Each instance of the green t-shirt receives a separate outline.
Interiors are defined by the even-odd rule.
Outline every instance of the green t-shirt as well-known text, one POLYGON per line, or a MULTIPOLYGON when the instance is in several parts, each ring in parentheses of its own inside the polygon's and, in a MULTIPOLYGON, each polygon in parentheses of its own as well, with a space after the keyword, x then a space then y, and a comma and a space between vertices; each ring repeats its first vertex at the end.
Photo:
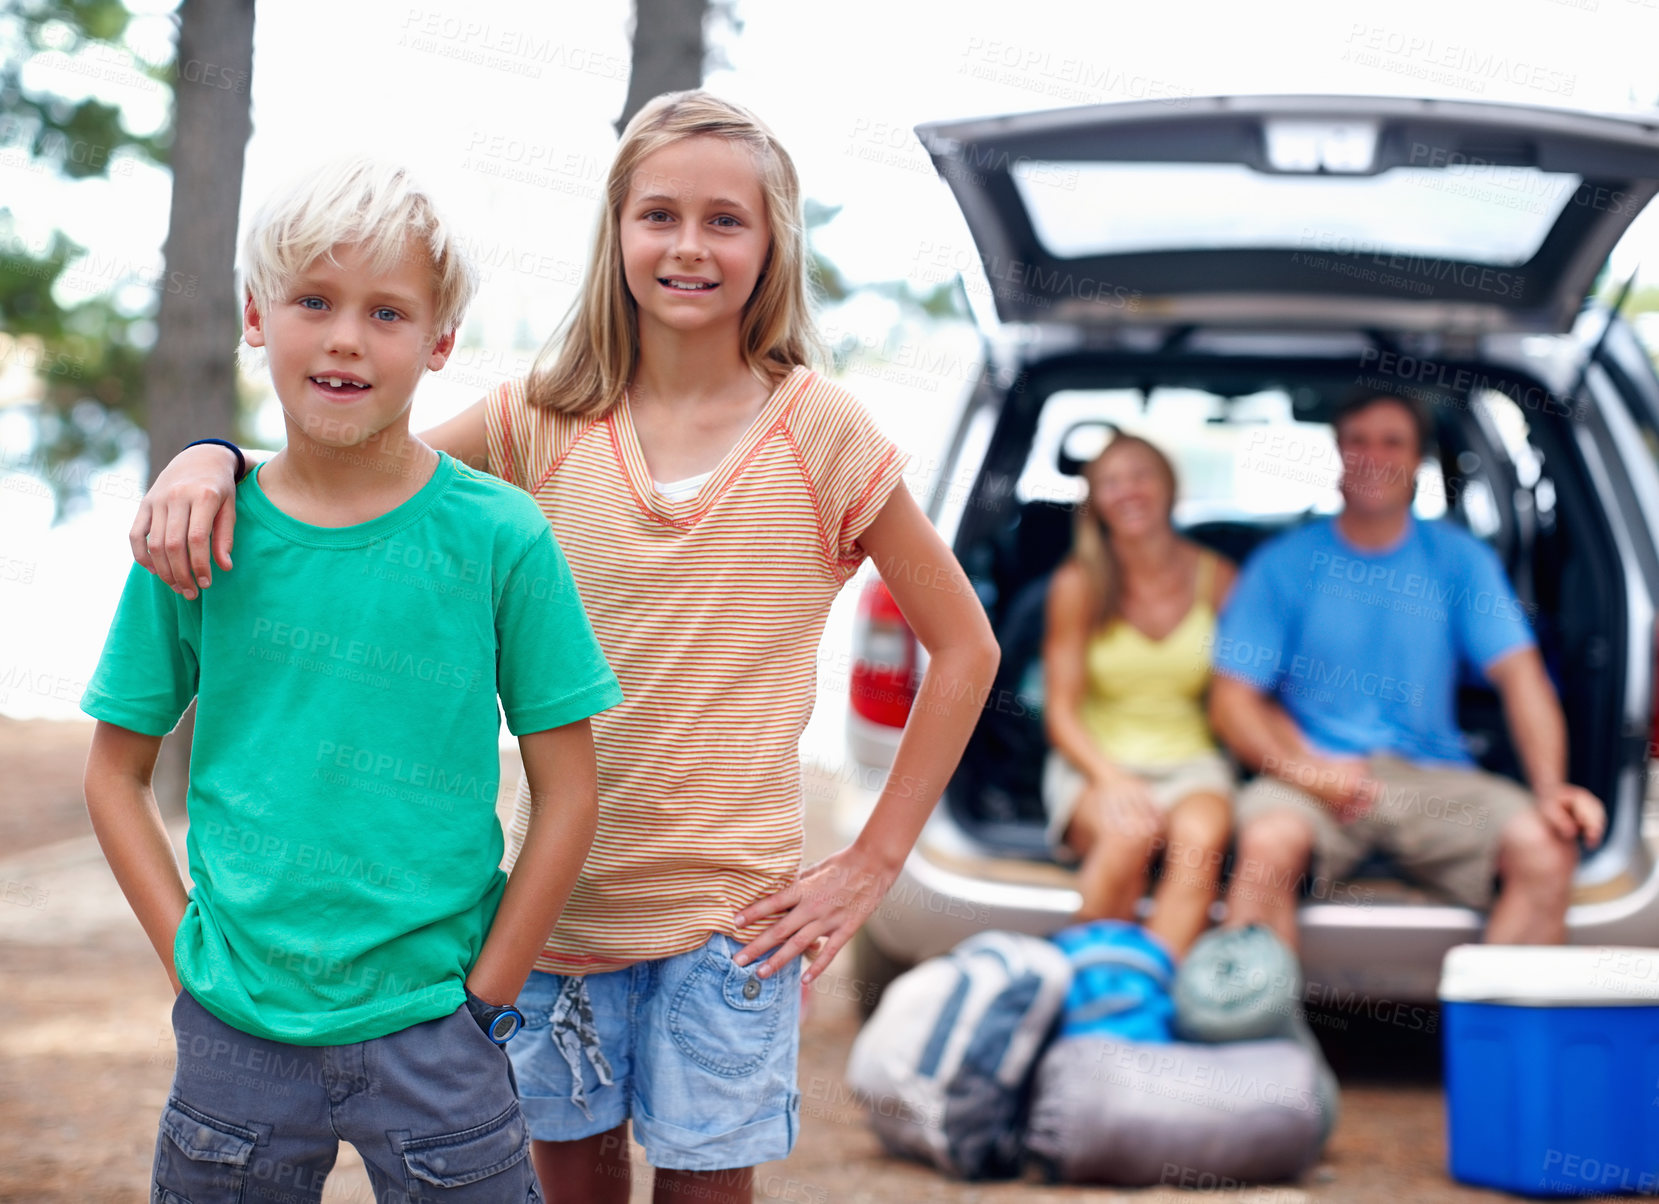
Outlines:
POLYGON ((366 524, 327 529, 297 522, 274 507, 251 473, 239 486, 236 568, 189 602, 135 565, 82 708, 100 720, 153 736, 170 732, 194 695, 198 700, 188 794, 188 860, 194 889, 173 949, 179 980, 212 1014, 248 1033, 304 1046, 372 1039, 451 1012, 463 1003, 463 979, 481 948, 504 887, 502 833, 494 811, 499 774, 497 694, 515 736, 576 722, 621 701, 621 691, 593 636, 563 554, 530 496, 443 455, 430 481, 406 503, 366 524))

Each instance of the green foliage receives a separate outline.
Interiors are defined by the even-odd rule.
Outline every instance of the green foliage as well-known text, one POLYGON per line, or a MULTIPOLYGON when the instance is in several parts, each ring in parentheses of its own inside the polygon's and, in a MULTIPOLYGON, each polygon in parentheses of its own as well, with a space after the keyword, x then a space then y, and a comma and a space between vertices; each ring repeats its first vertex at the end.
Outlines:
MULTIPOLYGON (((84 498, 88 470, 113 462, 134 441, 143 402, 142 373, 154 300, 137 312, 116 303, 115 292, 133 284, 152 288, 160 281, 134 271, 133 265, 86 258, 86 250, 57 230, 44 245, 19 236, 11 209, 0 207, 0 328, 11 338, 0 341, 0 367, 33 369, 36 393, 26 400, 36 421, 37 453, 22 467, 39 472, 54 486, 60 516, 84 498), (58 300, 64 284, 99 294, 73 305, 58 300)), ((126 128, 120 107, 92 97, 76 100, 24 86, 25 65, 37 55, 61 55, 83 77, 148 78, 165 87, 169 67, 143 61, 124 46, 130 15, 120 0, 7 0, 0 7, 0 160, 12 181, 105 178, 129 170, 133 159, 165 166, 171 129, 140 135, 126 128)))
POLYGON ((116 152, 127 149, 156 164, 167 163, 167 134, 137 135, 125 128, 119 107, 88 97, 75 103, 54 94, 30 92, 21 82, 23 64, 35 55, 56 54, 98 69, 119 65, 124 72, 167 85, 167 68, 142 62, 121 44, 131 16, 118 0, 73 0, 50 4, 42 0, 15 0, 0 7, 0 63, 0 144, 25 148, 30 157, 73 179, 107 175, 116 152))
MULTIPOLYGON (((843 206, 832 206, 808 197, 804 202, 804 222, 807 229, 811 275, 819 304, 841 304, 860 292, 886 297, 896 302, 902 316, 924 316, 938 321, 968 317, 964 296, 954 279, 922 291, 908 280, 894 280, 857 284, 849 282, 834 263, 814 244, 812 235, 835 218, 843 206)), ((831 348, 837 369, 844 368, 851 352, 851 346, 836 346, 831 348)))
POLYGON ((1649 285, 1632 290, 1621 312, 1627 317, 1645 313, 1659 312, 1659 286, 1649 285))
POLYGON ((820 303, 834 304, 846 300, 853 291, 834 263, 825 256, 812 242, 813 232, 825 225, 841 212, 842 206, 830 206, 809 197, 804 200, 804 222, 807 233, 809 253, 809 272, 820 303))

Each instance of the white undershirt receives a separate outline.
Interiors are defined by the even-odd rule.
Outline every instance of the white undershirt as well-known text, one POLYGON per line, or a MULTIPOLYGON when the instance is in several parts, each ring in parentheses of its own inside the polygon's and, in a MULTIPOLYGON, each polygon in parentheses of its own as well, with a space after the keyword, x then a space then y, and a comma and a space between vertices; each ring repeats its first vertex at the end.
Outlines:
POLYGON ((653 484, 659 493, 674 502, 687 499, 694 495, 712 475, 712 470, 696 476, 669 483, 660 482, 653 479, 653 484))

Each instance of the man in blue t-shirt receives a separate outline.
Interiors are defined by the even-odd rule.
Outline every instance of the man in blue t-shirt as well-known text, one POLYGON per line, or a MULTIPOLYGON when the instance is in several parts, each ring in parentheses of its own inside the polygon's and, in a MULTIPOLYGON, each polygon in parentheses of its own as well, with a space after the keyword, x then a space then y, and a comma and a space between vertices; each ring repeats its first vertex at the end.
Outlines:
POLYGON ((1559 943, 1565 939, 1565 913, 1581 836, 1592 848, 1601 839, 1606 817, 1596 796, 1565 781, 1566 735, 1563 715, 1525 617, 1494 552, 1458 526, 1412 516, 1416 474, 1431 432, 1427 411, 1400 397, 1370 392, 1349 397, 1334 419, 1342 476, 1343 511, 1276 538, 1244 567, 1217 629, 1209 716, 1216 733, 1258 777, 1239 795, 1237 859, 1228 894, 1229 924, 1265 923, 1295 947, 1297 900, 1314 855, 1315 897, 1342 893, 1330 888, 1376 848, 1388 852, 1404 872, 1466 906, 1490 910, 1486 939, 1503 943, 1559 943), (1532 791, 1476 768, 1455 721, 1456 686, 1464 673, 1483 674, 1497 689, 1532 791))

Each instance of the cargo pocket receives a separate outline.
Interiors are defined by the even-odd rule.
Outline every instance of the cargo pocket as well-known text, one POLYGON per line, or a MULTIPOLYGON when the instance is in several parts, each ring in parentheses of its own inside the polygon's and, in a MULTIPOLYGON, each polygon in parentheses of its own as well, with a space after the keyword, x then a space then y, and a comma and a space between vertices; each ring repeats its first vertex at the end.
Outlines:
POLYGON ((256 1131, 211 1117, 177 1100, 171 1100, 163 1111, 155 1166, 153 1199, 163 1204, 190 1204, 202 1201, 242 1201, 249 1167, 258 1138, 256 1131))
POLYGON ((510 1185, 495 1178, 504 1175, 515 1183, 523 1181, 517 1199, 534 1200, 534 1178, 525 1162, 529 1151, 529 1135, 517 1102, 487 1124, 458 1132, 431 1137, 401 1139, 401 1150, 406 1172, 408 1194, 413 1201, 495 1204, 516 1198, 510 1185))
POLYGON ((667 1016, 671 1037, 680 1051, 700 1066, 722 1077, 741 1077, 755 1073, 769 1060, 787 1005, 786 990, 793 989, 796 976, 787 969, 762 980, 755 973, 755 966, 739 967, 732 960, 732 953, 742 946, 717 939, 704 950, 704 957, 684 979, 674 997, 667 1016))

